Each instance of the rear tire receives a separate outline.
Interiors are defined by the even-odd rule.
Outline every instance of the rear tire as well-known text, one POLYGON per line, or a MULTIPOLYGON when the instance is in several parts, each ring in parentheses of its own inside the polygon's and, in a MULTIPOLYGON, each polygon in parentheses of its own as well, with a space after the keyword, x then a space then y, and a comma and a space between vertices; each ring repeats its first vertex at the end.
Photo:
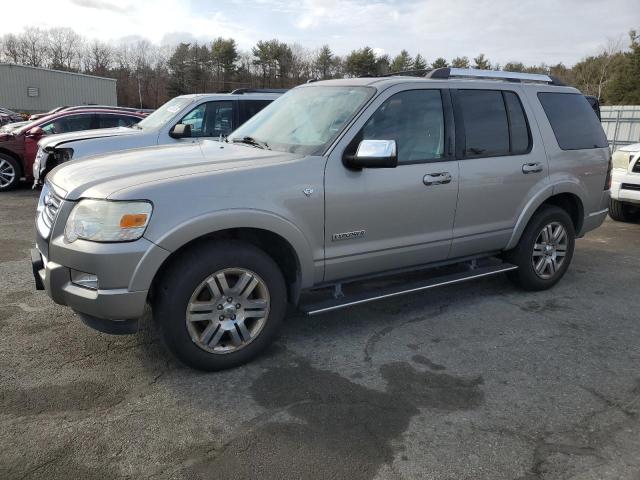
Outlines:
POLYGON ((153 314, 159 325, 161 335, 169 349, 186 365, 203 371, 215 371, 239 366, 258 356, 273 340, 286 312, 286 284, 281 271, 272 258, 253 245, 235 241, 216 241, 195 246, 174 259, 159 281, 153 303, 153 314))
POLYGON ((0 153, 0 192, 4 191, 8 191, 15 188, 20 183, 21 169, 19 163, 11 156, 0 153))
POLYGON ((609 215, 613 220, 621 222, 631 222, 637 220, 640 216, 640 208, 638 208, 628 204, 614 199, 610 199, 609 206, 609 215))
POLYGON ((517 246, 505 254, 505 260, 518 266, 517 270, 512 271, 507 274, 509 279, 518 286, 526 290, 536 291, 551 288, 562 278, 569 266, 573 255, 575 244, 575 230, 572 220, 566 211, 556 206, 545 205, 534 215, 525 229, 517 246))

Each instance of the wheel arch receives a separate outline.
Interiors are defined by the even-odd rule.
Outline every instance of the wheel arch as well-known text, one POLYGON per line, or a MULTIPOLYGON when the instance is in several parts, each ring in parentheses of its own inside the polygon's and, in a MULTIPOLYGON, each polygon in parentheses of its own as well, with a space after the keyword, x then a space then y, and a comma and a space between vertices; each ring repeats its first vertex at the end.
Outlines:
POLYGON ((564 184, 549 187, 530 200, 519 217, 510 239, 505 250, 513 249, 517 245, 524 230, 533 216, 545 205, 554 205, 564 209, 568 213, 572 220, 576 234, 578 237, 584 224, 584 208, 583 195, 577 184, 564 184))
POLYGON ((310 246, 301 231, 287 220, 270 213, 244 212, 237 211, 215 215, 211 215, 195 220, 191 220, 173 229, 155 243, 170 253, 162 262, 153 277, 151 289, 168 265, 183 252, 195 246, 219 240, 236 240, 257 246, 273 259, 282 270, 287 285, 289 302, 296 304, 302 288, 313 284, 313 265, 310 246))

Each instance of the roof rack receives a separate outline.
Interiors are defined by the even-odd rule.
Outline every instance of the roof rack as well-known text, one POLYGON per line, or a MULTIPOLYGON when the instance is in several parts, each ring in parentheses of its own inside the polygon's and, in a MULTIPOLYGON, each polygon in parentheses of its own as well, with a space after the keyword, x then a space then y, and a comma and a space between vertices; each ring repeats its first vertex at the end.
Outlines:
POLYGON ((260 89, 252 88, 241 88, 233 90, 229 93, 233 94, 237 94, 256 93, 284 93, 288 91, 288 89, 278 89, 264 88, 260 89))
POLYGON ((516 72, 455 68, 445 67, 447 68, 440 68, 429 71, 425 76, 426 78, 437 79, 464 78, 486 79, 495 80, 502 80, 519 83, 526 82, 545 83, 558 86, 562 86, 567 85, 553 76, 544 74, 536 74, 516 72))
POLYGON ((408 70, 396 71, 385 74, 384 77, 395 76, 401 76, 406 75, 411 76, 413 75, 424 76, 433 70, 431 69, 412 69, 408 70))

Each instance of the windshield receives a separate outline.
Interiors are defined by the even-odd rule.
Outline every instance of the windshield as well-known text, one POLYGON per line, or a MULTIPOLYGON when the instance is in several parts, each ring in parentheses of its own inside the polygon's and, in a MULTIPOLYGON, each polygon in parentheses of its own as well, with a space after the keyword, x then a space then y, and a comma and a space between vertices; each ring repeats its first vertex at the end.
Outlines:
POLYGON ((177 97, 164 104, 137 124, 137 127, 144 129, 155 129, 161 127, 174 117, 176 113, 183 109, 183 108, 194 100, 191 98, 177 97))
POLYGON ((232 142, 243 142, 262 145, 272 150, 310 155, 320 155, 337 136, 344 126, 373 94, 375 90, 367 87, 323 86, 297 88, 282 96, 264 109, 231 134, 228 140, 232 142))

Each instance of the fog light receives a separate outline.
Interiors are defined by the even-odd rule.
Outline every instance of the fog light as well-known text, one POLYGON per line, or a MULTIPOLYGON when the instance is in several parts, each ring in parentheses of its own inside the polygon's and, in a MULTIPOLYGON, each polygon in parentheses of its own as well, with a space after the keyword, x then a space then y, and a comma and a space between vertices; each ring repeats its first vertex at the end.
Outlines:
POLYGON ((71 273, 71 279, 73 284, 86 288, 96 290, 98 289, 98 278, 96 275, 74 270, 72 268, 71 273))

